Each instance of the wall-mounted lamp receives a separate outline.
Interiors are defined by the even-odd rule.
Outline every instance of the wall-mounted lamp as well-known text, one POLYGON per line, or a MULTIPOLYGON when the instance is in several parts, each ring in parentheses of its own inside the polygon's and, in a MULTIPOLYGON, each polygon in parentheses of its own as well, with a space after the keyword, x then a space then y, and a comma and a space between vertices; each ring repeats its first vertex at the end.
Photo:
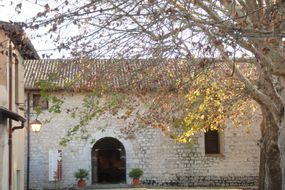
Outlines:
POLYGON ((30 126, 33 132, 37 133, 38 132, 41 130, 42 124, 39 120, 36 119, 30 122, 30 126))

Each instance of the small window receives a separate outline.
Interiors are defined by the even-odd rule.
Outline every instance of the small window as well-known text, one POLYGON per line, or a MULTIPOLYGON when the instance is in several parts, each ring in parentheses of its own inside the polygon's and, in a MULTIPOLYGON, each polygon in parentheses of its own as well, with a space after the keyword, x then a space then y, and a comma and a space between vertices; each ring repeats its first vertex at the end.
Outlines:
POLYGON ((205 153, 208 154, 220 154, 220 143, 219 132, 216 130, 210 130, 205 133, 205 153))
POLYGON ((33 108, 39 107, 40 108, 44 110, 48 109, 48 102, 47 100, 43 100, 40 95, 41 94, 33 94, 33 108))

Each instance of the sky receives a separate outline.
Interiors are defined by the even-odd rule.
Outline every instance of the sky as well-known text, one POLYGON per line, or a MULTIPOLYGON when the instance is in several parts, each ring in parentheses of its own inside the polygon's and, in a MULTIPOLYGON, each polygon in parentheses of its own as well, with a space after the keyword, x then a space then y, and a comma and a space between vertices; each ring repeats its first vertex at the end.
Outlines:
POLYGON ((40 9, 40 7, 26 1, 23 2, 20 0, 9 1, 5 0, 0 0, 0 19, 3 21, 23 21, 27 18, 29 18, 36 14, 36 11, 40 9), (17 14, 17 13, 15 10, 15 6, 22 2, 22 10, 21 14, 17 14), (29 10, 30 11, 25 11, 25 10, 29 10))

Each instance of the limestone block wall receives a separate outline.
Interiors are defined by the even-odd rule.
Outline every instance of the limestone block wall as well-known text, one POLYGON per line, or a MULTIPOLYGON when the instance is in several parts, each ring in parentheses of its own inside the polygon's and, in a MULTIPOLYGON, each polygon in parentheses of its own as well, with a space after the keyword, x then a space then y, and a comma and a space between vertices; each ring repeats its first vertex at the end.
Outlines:
MULTIPOLYGON (((31 134, 30 182, 30 188, 54 188, 56 184, 58 187, 71 187, 77 183, 72 174, 79 168, 83 168, 88 169, 90 176, 92 171, 91 164, 91 150, 94 145, 90 143, 93 139, 98 140, 104 137, 113 137, 117 139, 124 145, 126 152, 126 174, 133 168, 138 167, 143 169, 144 173, 142 179, 144 184, 153 185, 198 186, 211 186, 230 185, 234 186, 241 185, 255 185, 257 181, 259 162, 259 147, 256 145, 260 135, 258 117, 248 133, 248 128, 241 127, 237 128, 232 125, 230 121, 226 122, 227 127, 222 136, 224 144, 223 150, 223 154, 217 155, 205 155, 204 144, 204 134, 200 134, 195 137, 194 143, 188 144, 182 144, 174 141, 168 137, 164 136, 159 129, 155 129, 150 127, 140 128, 135 132, 135 138, 128 138, 120 132, 120 129, 128 125, 128 120, 119 119, 111 115, 107 115, 98 120, 93 120, 88 124, 88 128, 90 136, 88 139, 79 136, 72 140, 66 148, 58 145, 59 140, 66 132, 69 127, 75 125, 78 119, 72 118, 64 111, 59 114, 44 113, 38 118, 42 121, 51 120, 45 123, 40 133, 35 134, 31 134), (48 169, 49 171, 48 154, 49 150, 63 150, 63 180, 57 184, 48 180, 48 169)), ((80 107, 83 96, 77 94, 65 96, 63 110, 78 106, 80 107)), ((132 183, 127 175, 127 184, 132 183)), ((87 183, 91 185, 91 175, 87 183)))

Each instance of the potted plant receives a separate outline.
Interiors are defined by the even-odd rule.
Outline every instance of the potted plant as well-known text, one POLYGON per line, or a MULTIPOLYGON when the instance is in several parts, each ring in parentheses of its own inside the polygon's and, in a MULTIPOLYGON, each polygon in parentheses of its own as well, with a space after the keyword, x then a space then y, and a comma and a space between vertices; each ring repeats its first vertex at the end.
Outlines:
POLYGON ((80 188, 84 188, 86 185, 85 179, 89 178, 88 177, 88 171, 84 169, 79 169, 74 173, 74 177, 78 180, 78 187, 80 188))
POLYGON ((129 173, 129 177, 133 179, 132 182, 133 185, 140 185, 140 180, 139 178, 143 175, 143 171, 139 168, 133 168, 129 173))

